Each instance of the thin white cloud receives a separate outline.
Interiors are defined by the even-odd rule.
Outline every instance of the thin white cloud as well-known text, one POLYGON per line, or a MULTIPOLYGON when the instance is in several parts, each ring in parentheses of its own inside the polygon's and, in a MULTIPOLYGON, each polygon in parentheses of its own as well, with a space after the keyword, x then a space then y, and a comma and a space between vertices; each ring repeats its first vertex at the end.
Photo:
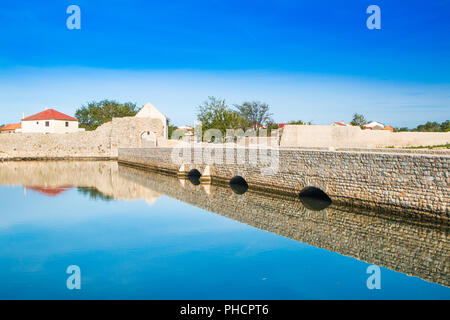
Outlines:
POLYGON ((240 103, 246 100, 259 100, 271 104, 275 120, 279 122, 302 119, 317 124, 325 124, 335 121, 350 121, 354 112, 363 113, 368 118, 396 126, 415 126, 426 121, 443 121, 449 119, 450 101, 450 84, 401 83, 386 81, 374 81, 369 79, 313 74, 265 72, 261 71, 245 72, 229 71, 205 72, 185 70, 117 70, 68 67, 64 68, 16 68, 5 71, 0 77, 0 122, 6 123, 19 121, 22 113, 31 114, 40 111, 45 107, 53 107, 72 115, 78 107, 89 101, 107 98, 135 102, 142 105, 150 101, 169 117, 177 125, 194 122, 196 109, 209 95, 225 98, 231 104, 240 103))

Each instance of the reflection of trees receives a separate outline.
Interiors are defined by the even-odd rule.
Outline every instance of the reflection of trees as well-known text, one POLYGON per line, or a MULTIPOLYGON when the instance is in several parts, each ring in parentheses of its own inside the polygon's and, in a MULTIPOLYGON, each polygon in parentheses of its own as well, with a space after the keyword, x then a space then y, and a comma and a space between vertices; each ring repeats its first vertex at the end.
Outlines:
POLYGON ((110 196, 106 195, 98 190, 97 188, 93 187, 77 187, 77 191, 82 194, 88 196, 89 196, 90 199, 95 200, 109 201, 114 200, 114 198, 110 196))

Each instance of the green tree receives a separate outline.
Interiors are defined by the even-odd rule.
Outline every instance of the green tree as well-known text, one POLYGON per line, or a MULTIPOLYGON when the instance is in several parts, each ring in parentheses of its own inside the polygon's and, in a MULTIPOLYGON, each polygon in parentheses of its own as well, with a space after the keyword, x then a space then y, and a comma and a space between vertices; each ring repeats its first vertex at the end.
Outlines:
POLYGON ((402 127, 400 128, 393 128, 394 130, 394 132, 406 132, 410 130, 406 127, 402 127))
POLYGON ((266 124, 268 135, 272 135, 272 131, 274 130, 278 130, 278 124, 272 121, 267 122, 266 124))
POLYGON ((447 120, 441 124, 441 130, 444 132, 450 132, 450 120, 447 120))
POLYGON ((425 124, 417 126, 417 128, 412 131, 425 132, 441 132, 442 130, 441 126, 440 124, 436 122, 431 122, 429 121, 425 123, 425 124))
POLYGON ((168 119, 168 136, 169 140, 171 138, 174 131, 178 129, 178 127, 174 125, 171 125, 170 123, 170 119, 168 119))
POLYGON ((288 122, 289 124, 298 125, 311 125, 312 123, 311 121, 305 122, 301 120, 292 120, 288 122))
POLYGON ((202 125, 202 131, 204 132, 209 129, 219 129, 224 137, 226 133, 226 129, 239 129, 237 128, 245 129, 248 124, 247 122, 237 111, 233 110, 227 105, 225 100, 210 96, 203 104, 198 107, 198 111, 197 118, 202 125))
POLYGON ((101 125, 112 120, 112 118, 121 117, 135 116, 139 110, 134 103, 128 102, 124 103, 120 103, 114 100, 103 100, 99 102, 89 102, 85 107, 84 105, 76 111, 75 116, 79 121, 81 127, 87 130, 94 130, 101 125))
POLYGON ((270 106, 264 103, 257 101, 253 101, 249 102, 245 102, 241 105, 235 105, 235 107, 239 112, 240 116, 248 122, 255 131, 261 126, 264 126, 273 121, 271 118, 272 114, 269 112, 270 106))
POLYGON ((350 124, 354 126, 359 126, 361 127, 368 123, 367 122, 365 118, 362 114, 355 113, 353 116, 353 118, 350 124))

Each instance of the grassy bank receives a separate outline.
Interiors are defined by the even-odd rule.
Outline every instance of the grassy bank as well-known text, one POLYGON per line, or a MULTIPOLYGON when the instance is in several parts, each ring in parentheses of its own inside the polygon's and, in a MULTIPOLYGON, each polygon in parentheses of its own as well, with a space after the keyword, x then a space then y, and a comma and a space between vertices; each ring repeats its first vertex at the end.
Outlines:
MULTIPOLYGON (((441 145, 427 146, 418 146, 402 147, 398 147, 400 149, 450 149, 450 144, 448 143, 446 144, 441 145)), ((392 146, 385 147, 387 148, 395 148, 397 147, 392 146)))

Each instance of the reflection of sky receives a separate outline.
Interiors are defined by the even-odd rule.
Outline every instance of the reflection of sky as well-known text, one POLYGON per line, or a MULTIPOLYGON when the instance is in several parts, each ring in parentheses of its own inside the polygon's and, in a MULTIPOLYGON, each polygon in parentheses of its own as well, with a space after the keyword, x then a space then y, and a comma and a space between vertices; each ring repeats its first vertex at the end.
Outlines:
POLYGON ((25 195, 21 187, 0 187, 0 293, 0 298, 193 298, 241 298, 245 299, 284 298, 450 298, 450 289, 382 268, 382 291, 371 291, 366 288, 366 263, 307 245, 264 231, 256 229, 164 196, 159 199, 150 207, 143 201, 93 201, 73 189, 53 199, 33 192, 25 195), (82 274, 82 291, 68 291, 65 286, 67 265, 79 264, 82 274))

